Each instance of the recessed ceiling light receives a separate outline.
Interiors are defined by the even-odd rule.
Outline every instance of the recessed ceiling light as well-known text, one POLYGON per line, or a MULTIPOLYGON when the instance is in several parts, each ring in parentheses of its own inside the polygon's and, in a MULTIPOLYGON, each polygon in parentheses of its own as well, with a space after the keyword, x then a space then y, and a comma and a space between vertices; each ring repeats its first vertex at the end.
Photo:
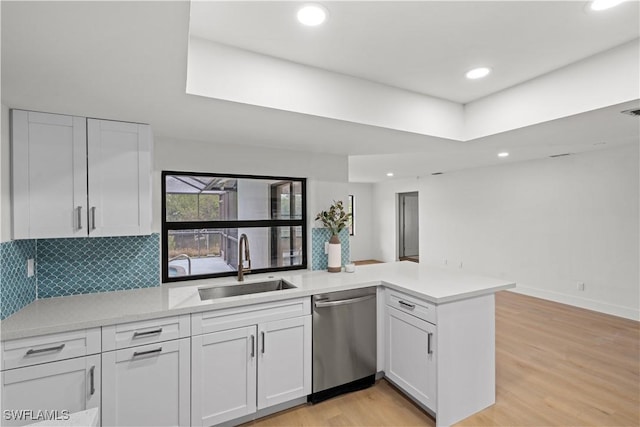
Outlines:
POLYGON ((478 67, 480 68, 476 68, 469 71, 465 74, 466 78, 471 79, 479 79, 487 76, 491 71, 491 69, 486 67, 478 67))
POLYGON ((507 152, 500 152, 499 154, 498 152, 498 157, 505 158, 503 157, 508 157, 509 155, 509 153, 507 152))
POLYGON ((391 177, 395 176, 394 175, 394 173, 392 172, 388 172, 386 175, 386 176, 391 177))
POLYGON ((297 13, 297 18, 300 23, 307 26, 317 26, 323 23, 326 19, 328 14, 327 9, 320 5, 316 4, 307 4, 300 8, 297 13))
POLYGON ((616 6, 625 1, 626 0, 593 0, 590 5, 591 10, 598 11, 609 9, 616 6))

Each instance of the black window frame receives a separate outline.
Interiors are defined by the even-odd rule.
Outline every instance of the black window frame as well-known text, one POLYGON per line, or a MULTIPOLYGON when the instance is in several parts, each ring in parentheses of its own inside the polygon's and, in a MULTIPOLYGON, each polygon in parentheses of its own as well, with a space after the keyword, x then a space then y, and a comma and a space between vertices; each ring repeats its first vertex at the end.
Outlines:
POLYGON ((351 236, 355 236, 355 195, 351 194, 349 195, 348 196, 348 211, 349 209, 351 215, 349 219, 349 225, 348 229, 350 237, 351 236))
POLYGON ((307 246, 307 227, 306 178, 294 177, 270 176, 239 174, 181 171, 163 171, 161 173, 161 202, 162 230, 161 261, 162 283, 168 283, 212 278, 236 276, 238 271, 221 272, 208 274, 169 277, 169 242, 168 235, 170 230, 184 230, 214 228, 248 228, 271 227, 302 227, 302 261, 301 265, 263 268, 252 268, 251 273, 264 273, 308 269, 307 246), (191 221, 167 222, 166 194, 166 177, 170 175, 218 177, 226 177, 238 179, 252 179, 276 181, 296 181, 301 183, 302 207, 302 219, 235 220, 191 221))

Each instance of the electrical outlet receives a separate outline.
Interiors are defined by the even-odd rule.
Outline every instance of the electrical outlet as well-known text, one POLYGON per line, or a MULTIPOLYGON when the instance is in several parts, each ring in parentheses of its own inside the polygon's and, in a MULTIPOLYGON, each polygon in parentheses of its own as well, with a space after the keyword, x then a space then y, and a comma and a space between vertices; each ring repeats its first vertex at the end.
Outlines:
POLYGON ((584 291, 585 289, 585 283, 583 282, 577 282, 576 285, 578 291, 584 291))
POLYGON ((35 273, 35 263, 33 258, 31 258, 27 260, 27 277, 33 277, 35 273))

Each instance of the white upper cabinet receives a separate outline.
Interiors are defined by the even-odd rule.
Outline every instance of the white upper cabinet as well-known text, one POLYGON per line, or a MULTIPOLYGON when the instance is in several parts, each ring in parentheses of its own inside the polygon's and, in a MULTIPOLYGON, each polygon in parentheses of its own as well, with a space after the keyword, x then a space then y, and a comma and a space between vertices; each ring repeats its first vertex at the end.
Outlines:
POLYGON ((89 231, 90 236, 118 236, 150 234, 151 204, 150 176, 151 168, 151 131, 148 125, 91 119, 87 119, 88 175, 89 189, 88 193, 89 231))
POLYGON ((12 166, 13 200, 13 239, 72 237, 87 237, 87 167, 86 122, 85 118, 12 110, 12 166))
POLYGON ((141 235, 150 234, 151 214, 151 152, 152 140, 150 127, 146 125, 99 120, 53 114, 12 110, 13 239, 141 235))

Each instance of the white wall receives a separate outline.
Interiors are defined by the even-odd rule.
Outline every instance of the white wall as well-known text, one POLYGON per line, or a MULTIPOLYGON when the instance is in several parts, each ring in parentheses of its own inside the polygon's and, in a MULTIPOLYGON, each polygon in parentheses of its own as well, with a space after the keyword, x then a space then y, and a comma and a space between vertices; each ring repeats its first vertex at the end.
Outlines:
POLYGON ((355 226, 355 235, 350 236, 350 247, 351 259, 355 261, 360 260, 364 260, 375 259, 376 255, 374 248, 375 238, 374 220, 376 207, 373 203, 373 184, 367 183, 349 183, 348 188, 348 193, 354 196, 355 226))
MULTIPOLYGON (((452 173, 423 179, 415 186, 420 192, 420 253, 422 262, 442 265, 446 258, 449 268, 456 268, 462 262, 465 270, 516 280, 519 292, 634 319, 640 319, 639 252, 639 161, 638 144, 623 147, 552 159, 546 159, 452 173), (576 282, 585 282, 585 291, 577 291, 576 282)), ((395 194, 410 187, 407 182, 381 184, 376 186, 374 204, 389 206, 395 194)), ((379 234, 379 247, 395 238, 395 231, 388 224, 379 234)), ((392 223, 393 211, 387 207, 378 221, 387 224, 392 223)), ((393 252, 388 249, 381 251, 385 261, 393 258, 393 252)))

